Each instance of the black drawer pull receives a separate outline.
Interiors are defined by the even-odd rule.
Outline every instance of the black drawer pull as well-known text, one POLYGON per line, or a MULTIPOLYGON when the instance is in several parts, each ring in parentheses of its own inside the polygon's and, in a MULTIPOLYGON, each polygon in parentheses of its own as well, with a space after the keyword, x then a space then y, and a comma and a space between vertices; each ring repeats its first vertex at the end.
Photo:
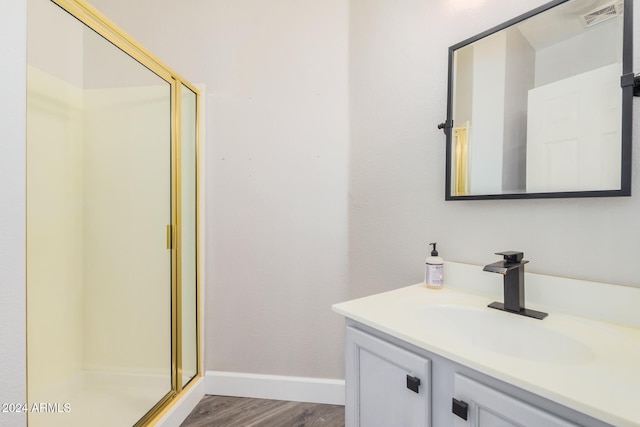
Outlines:
POLYGON ((407 388, 411 390, 416 393, 419 393, 419 387, 421 382, 419 378, 408 375, 406 376, 407 384, 407 388))
POLYGON ((458 400, 454 398, 452 400, 452 412, 456 415, 464 420, 467 420, 468 416, 468 405, 466 402, 458 400))

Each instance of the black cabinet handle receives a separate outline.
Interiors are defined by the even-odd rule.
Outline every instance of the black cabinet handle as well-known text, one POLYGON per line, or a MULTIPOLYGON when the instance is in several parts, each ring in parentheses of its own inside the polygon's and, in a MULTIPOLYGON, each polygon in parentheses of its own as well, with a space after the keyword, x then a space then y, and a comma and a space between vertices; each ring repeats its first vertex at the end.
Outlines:
POLYGON ((458 400, 454 398, 452 400, 452 412, 456 415, 464 420, 467 420, 468 416, 468 405, 466 402, 458 400))
POLYGON ((408 375, 406 376, 407 384, 407 388, 411 390, 416 393, 419 393, 419 387, 421 382, 419 378, 408 375))

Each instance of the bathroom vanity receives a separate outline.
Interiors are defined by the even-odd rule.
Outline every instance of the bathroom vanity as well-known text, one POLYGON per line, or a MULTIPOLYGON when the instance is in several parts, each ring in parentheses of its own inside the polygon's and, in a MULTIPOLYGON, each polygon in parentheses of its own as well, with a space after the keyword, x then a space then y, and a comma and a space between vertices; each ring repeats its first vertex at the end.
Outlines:
POLYGON ((494 275, 483 274, 480 266, 450 263, 446 267, 447 289, 431 290, 420 284, 334 305, 332 310, 346 317, 346 426, 382 426, 484 427, 499 426, 640 426, 640 324, 632 309, 640 300, 640 289, 531 274, 527 273, 527 303, 550 314, 543 321, 488 308, 488 304, 500 297, 501 284, 494 275), (568 299, 563 293, 580 292, 581 298, 568 299))

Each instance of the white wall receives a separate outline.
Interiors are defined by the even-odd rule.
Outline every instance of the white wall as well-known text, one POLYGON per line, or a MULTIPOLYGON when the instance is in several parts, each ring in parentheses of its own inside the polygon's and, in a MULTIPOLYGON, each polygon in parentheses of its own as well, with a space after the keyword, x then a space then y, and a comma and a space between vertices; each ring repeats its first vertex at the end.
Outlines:
POLYGON ((447 74, 433 67, 433 59, 440 59, 446 69, 448 46, 437 51, 438 57, 428 55, 433 39, 441 37, 436 30, 441 23, 433 16, 433 5, 422 0, 351 0, 349 25, 350 161, 348 166, 349 178, 349 273, 350 297, 361 296, 421 281, 428 244, 439 237, 416 227, 416 221, 421 222, 429 202, 444 197, 444 135, 441 131, 433 132, 434 138, 426 139, 425 135, 446 117, 446 90, 447 74), (442 148, 437 157, 427 157, 427 150, 442 148), (441 92, 424 90, 424 84, 437 85, 441 92))
POLYGON ((266 2, 258 0, 181 2, 178 9, 174 1, 142 2, 100 1, 92 2, 158 56, 192 82, 206 84, 207 159, 206 306, 205 370, 210 370, 332 378, 342 378, 342 319, 330 311, 330 304, 347 298, 347 262, 348 62, 347 2, 339 0, 281 0, 266 2))
MULTIPOLYGON (((25 221, 25 197, 26 85, 26 0, 7 0, 2 2, 0 17, 0 66, 4 86, 3 95, 0 99, 0 197, 2 204, 0 214, 0 326, 0 402, 26 402, 26 334, 25 313, 26 308, 25 291, 26 250, 25 221)), ((0 425, 8 427, 24 426, 26 421, 25 413, 0 413, 0 425)))
MULTIPOLYGON (((362 28, 351 25, 351 91, 357 90, 359 98, 352 97, 351 111, 352 147, 363 147, 359 152, 351 151, 350 166, 351 234, 350 243, 358 242, 357 251, 353 251, 350 259, 352 286, 357 286, 362 294, 420 281, 428 242, 438 241, 441 256, 452 261, 483 264, 496 260, 495 252, 508 249, 523 250, 530 261, 527 271, 640 286, 640 264, 636 262, 640 231, 637 225, 637 213, 640 209, 640 177, 636 168, 634 176, 635 197, 618 198, 444 202, 444 134, 435 127, 446 115, 447 47, 546 2, 542 0, 477 2, 475 7, 461 7, 474 2, 457 0, 434 1, 403 0, 394 2, 353 0, 351 12, 352 23, 365 14, 385 16, 362 28), (403 33, 408 35, 394 45, 410 51, 403 58, 389 57, 389 41, 401 38, 403 33), (407 8, 420 19, 394 19, 401 8, 407 8), (404 92, 392 103, 384 96, 395 91, 404 92), (406 70, 410 67, 421 69, 413 75, 406 70), (407 135, 407 128, 415 128, 414 135, 407 135), (368 111, 366 117, 353 111, 368 111), (354 32, 360 36, 354 45, 354 32), (397 120, 400 109, 404 120, 397 120), (375 144, 371 143, 370 135, 375 135, 375 144)), ((636 108, 634 127, 634 165, 638 166, 639 112, 636 108)), ((635 64, 638 64, 638 38, 636 34, 635 64)), ((640 18, 636 9, 636 24, 640 18)))
POLYGON ((537 87, 572 76, 599 68, 619 61, 622 56, 622 46, 618 41, 623 29, 623 19, 620 17, 615 19, 598 24, 577 36, 568 39, 560 43, 536 51, 535 68, 535 86, 537 87))
POLYGON ((83 60, 83 27, 80 23, 49 0, 28 0, 28 18, 29 22, 27 35, 28 55, 28 64, 44 71, 51 76, 79 88, 83 87, 83 75, 84 71, 83 60))
POLYGON ((155 53, 193 82, 205 82, 210 93, 207 99, 207 217, 207 328, 205 369, 332 377, 341 376, 342 338, 339 320, 327 310, 330 303, 347 297, 363 295, 419 282, 429 241, 438 241, 444 259, 480 264, 496 260, 496 250, 521 249, 531 261, 528 271, 640 286, 640 265, 635 261, 640 229, 634 226, 640 206, 640 198, 444 202, 444 134, 436 128, 446 114, 447 47, 542 4, 547 0, 495 1, 432 0, 222 1, 181 2, 177 9, 171 0, 121 2, 94 0, 95 4, 155 53))
POLYGON ((330 305, 346 297, 347 247, 347 145, 348 137, 347 84, 346 5, 338 0, 285 0, 273 1, 250 0, 237 2, 212 1, 207 20, 210 29, 206 35, 208 48, 202 52, 204 61, 209 64, 207 107, 207 221, 207 306, 206 369, 271 374, 333 378, 342 378, 342 321, 330 311, 330 305))

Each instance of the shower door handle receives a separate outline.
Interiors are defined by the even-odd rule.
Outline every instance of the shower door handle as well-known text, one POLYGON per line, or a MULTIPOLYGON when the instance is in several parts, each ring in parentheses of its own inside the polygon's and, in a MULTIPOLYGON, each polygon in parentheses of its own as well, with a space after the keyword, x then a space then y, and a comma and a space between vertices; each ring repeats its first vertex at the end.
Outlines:
POLYGON ((171 250, 173 247, 173 228, 171 224, 166 225, 166 240, 167 250, 171 250))

